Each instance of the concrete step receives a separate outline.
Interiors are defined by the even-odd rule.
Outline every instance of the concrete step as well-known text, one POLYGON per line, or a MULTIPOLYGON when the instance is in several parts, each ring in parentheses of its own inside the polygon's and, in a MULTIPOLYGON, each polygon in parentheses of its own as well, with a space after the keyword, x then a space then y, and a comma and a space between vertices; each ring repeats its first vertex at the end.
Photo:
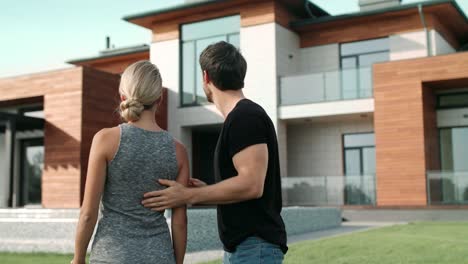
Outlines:
POLYGON ((0 209, 0 219, 7 219, 11 218, 18 219, 78 219, 79 213, 79 209, 28 209, 23 208, 19 209, 0 209))

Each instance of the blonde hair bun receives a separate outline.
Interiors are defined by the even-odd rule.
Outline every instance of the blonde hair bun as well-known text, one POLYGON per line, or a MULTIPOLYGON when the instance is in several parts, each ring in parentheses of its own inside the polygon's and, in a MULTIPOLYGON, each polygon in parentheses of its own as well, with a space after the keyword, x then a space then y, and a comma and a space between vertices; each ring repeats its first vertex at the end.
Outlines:
POLYGON ((162 79, 158 67, 145 59, 134 63, 125 69, 122 75, 119 88, 119 93, 126 98, 119 106, 121 116, 126 122, 139 120, 143 111, 145 110, 145 106, 151 106, 162 96, 162 79))
POLYGON ((142 103, 136 100, 132 99, 128 99, 123 101, 122 101, 120 105, 120 110, 121 116, 124 120, 129 121, 135 121, 140 119, 141 114, 144 110, 144 107, 142 103))

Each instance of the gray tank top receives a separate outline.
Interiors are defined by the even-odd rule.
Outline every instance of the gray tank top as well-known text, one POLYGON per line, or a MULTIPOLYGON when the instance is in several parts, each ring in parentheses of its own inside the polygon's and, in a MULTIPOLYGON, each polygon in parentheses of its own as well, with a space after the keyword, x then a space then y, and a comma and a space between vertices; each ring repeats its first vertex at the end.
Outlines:
POLYGON ((175 149, 175 142, 171 135, 163 130, 159 132, 142 129, 125 123, 120 125, 120 143, 114 158, 108 163, 106 180, 102 200, 101 209, 102 217, 99 221, 92 248, 90 259, 90 263, 117 263, 121 264, 132 263, 175 263, 173 249, 169 230, 164 215, 143 207, 141 203, 144 193, 165 188, 158 183, 157 179, 166 179, 175 180, 178 172, 178 168, 175 149))

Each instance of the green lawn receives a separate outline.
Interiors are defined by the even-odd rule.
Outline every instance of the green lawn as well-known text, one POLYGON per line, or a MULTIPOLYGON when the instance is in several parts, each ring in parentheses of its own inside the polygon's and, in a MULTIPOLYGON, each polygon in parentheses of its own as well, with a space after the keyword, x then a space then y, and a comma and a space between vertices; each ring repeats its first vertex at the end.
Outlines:
MULTIPOLYGON (((285 259, 285 264, 321 263, 338 264, 450 264, 468 264, 468 223, 425 222, 384 228, 313 241, 302 242, 291 245, 285 259)), ((217 264, 222 262, 221 261, 205 262, 204 264, 217 264)))
POLYGON ((20 253, 0 253, 0 263, 3 264, 69 264, 73 257, 73 255, 69 254, 59 254, 37 253, 30 253, 26 254, 20 253))
MULTIPOLYGON (((313 241, 309 241, 292 244, 285 260, 285 264, 305 264, 309 263, 334 264, 454 264, 468 264, 468 222, 463 223, 447 222, 425 222, 377 229, 313 241)), ((69 263, 72 257, 71 255, 48 254, 32 254, 0 253, 0 264, 65 264, 69 263)), ((205 263, 214 264, 222 263, 219 261, 205 263)))

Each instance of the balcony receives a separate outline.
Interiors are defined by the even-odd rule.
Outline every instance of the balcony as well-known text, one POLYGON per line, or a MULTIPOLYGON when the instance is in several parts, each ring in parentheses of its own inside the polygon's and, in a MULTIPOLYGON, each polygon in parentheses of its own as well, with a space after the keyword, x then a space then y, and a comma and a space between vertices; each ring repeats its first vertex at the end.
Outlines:
POLYGON ((427 173, 428 204, 433 205, 457 205, 468 204, 468 171, 451 172, 445 171, 432 171, 427 173))
POLYGON ((286 177, 282 178, 282 192, 284 205, 289 206, 332 206, 355 205, 375 205, 376 199, 375 175, 358 175, 356 176, 321 176, 299 177, 286 177))
POLYGON ((333 71, 287 76, 280 78, 280 105, 283 106, 315 103, 335 101, 361 99, 373 97, 372 79, 372 67, 362 67, 360 68, 344 69, 333 71))

